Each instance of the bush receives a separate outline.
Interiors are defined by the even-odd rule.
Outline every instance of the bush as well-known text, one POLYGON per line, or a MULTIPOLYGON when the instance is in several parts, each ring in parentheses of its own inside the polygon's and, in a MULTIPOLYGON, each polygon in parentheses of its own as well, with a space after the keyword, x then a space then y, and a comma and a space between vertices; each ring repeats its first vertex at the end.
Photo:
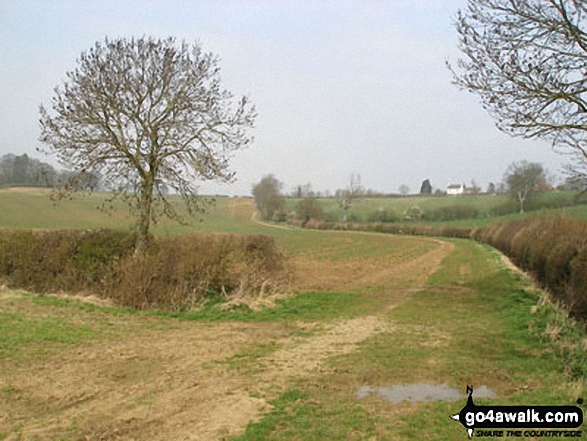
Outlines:
POLYGON ((283 254, 277 249, 273 237, 261 236, 242 236, 222 234, 193 234, 172 238, 154 238, 152 247, 144 254, 134 255, 134 235, 118 231, 99 230, 95 231, 14 232, 8 231, 0 232, 0 274, 10 287, 26 289, 41 293, 60 291, 90 293, 113 300, 116 305, 144 309, 154 308, 176 311, 191 309, 201 298, 211 293, 226 295, 265 291, 284 282, 287 275, 283 254))
POLYGON ((312 198, 302 198, 296 205, 296 218, 301 220, 316 219, 318 220, 323 219, 325 214, 323 209, 317 203, 316 199, 312 198))
POLYGON ((405 211, 403 215, 403 219, 408 221, 415 220, 419 220, 423 218, 424 214, 424 212, 420 207, 416 206, 412 206, 405 211))

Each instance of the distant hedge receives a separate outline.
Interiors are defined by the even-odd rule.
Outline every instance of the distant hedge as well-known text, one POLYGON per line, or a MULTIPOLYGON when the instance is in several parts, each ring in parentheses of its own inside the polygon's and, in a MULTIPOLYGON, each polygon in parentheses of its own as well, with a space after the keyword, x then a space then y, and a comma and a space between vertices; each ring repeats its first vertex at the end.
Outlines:
POLYGON ((560 301, 567 307, 571 315, 587 321, 587 223, 575 219, 556 217, 558 218, 539 218, 493 224, 472 232, 472 238, 480 242, 486 243, 496 248, 508 256, 517 266, 530 273, 560 301))
POLYGON ((289 225, 302 226, 309 229, 328 230, 365 231, 379 232, 391 234, 410 235, 437 236, 461 238, 470 238, 473 229, 469 227, 435 226, 408 223, 396 224, 374 223, 360 223, 350 222, 346 223, 336 222, 326 222, 312 219, 304 224, 302 222, 294 220, 287 221, 289 225))
POLYGON ((268 289, 277 284, 285 277, 284 256, 277 248, 273 238, 266 236, 242 236, 223 234, 192 234, 169 238, 155 238, 152 247, 146 254, 134 255, 134 234, 109 230, 81 231, 0 231, 0 277, 9 287, 26 289, 41 293, 64 291, 78 293, 90 293, 113 300, 116 305, 144 309, 154 308, 175 311, 188 310, 204 296, 211 293, 231 294, 236 292, 245 293, 268 289))
POLYGON ((430 211, 425 212, 422 219, 436 221, 445 221, 467 219, 472 219, 478 217, 479 213, 478 209, 472 206, 466 205, 455 205, 442 206, 430 211))

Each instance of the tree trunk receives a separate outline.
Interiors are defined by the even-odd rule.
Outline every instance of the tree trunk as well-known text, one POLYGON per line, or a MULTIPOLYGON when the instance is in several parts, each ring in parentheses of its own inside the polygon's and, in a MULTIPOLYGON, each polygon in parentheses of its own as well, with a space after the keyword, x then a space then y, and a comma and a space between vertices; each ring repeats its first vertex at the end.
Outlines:
POLYGON ((518 197, 520 205, 520 214, 523 214, 524 212, 524 205, 526 197, 525 194, 523 197, 521 193, 518 193, 518 197))
POLYGON ((350 207, 350 200, 348 199, 344 199, 342 205, 343 213, 343 217, 342 222, 346 224, 347 222, 348 215, 348 211, 350 207))
POLYGON ((141 187, 140 202, 140 215, 138 229, 138 234, 135 246, 135 254, 139 254, 144 252, 149 248, 151 240, 149 231, 150 227, 153 194, 153 186, 150 179, 147 179, 147 182, 144 182, 141 187))

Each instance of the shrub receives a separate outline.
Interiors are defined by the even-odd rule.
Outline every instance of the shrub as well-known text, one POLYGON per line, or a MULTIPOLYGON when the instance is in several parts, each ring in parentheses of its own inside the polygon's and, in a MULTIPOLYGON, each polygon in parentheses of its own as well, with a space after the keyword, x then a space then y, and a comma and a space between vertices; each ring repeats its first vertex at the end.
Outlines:
POLYGON ((419 220, 423 218, 424 212, 420 207, 416 206, 413 206, 406 210, 403 215, 403 219, 408 221, 413 220, 419 220))
POLYGON ((316 199, 312 198, 302 198, 296 205, 296 218, 301 220, 314 219, 323 219, 325 214, 323 209, 317 203, 316 199))

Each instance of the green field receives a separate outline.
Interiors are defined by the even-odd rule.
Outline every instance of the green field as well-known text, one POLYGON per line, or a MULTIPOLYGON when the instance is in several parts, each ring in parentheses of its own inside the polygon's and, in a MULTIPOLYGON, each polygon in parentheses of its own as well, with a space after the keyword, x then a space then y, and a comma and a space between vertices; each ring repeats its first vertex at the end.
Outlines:
MULTIPOLYGON (((497 220, 507 220, 538 216, 563 214, 587 220, 587 204, 585 204, 585 196, 581 197, 582 204, 573 206, 576 193, 567 191, 554 191, 541 194, 535 198, 533 204, 537 206, 552 207, 529 211, 523 215, 516 213, 501 215, 496 215, 491 212, 497 208, 506 204, 512 204, 512 199, 505 195, 476 195, 454 196, 419 196, 384 198, 365 198, 353 200, 348 215, 351 222, 367 222, 370 214, 380 211, 390 210, 401 218, 403 214, 412 207, 418 207, 426 213, 442 207, 449 207, 455 205, 473 207, 478 210, 477 218, 448 221, 439 221, 419 222, 434 225, 468 226, 475 227, 482 226, 497 220), (558 206, 565 208, 551 208, 558 206)), ((333 198, 316 199, 318 205, 326 212, 326 220, 340 222, 342 218, 342 209, 340 205, 340 200, 333 198)), ((288 211, 295 212, 299 199, 288 198, 286 204, 288 211)))
MULTIPOLYGON (((41 189, 0 189, 0 226, 12 228, 29 228, 50 229, 73 228, 105 228, 130 229, 133 221, 128 207, 120 201, 113 203, 113 210, 104 211, 96 209, 107 200, 107 195, 101 193, 79 196, 72 200, 52 201, 49 197, 49 191, 41 189)), ((153 228, 155 234, 174 234, 193 231, 213 231, 245 233, 253 234, 256 230, 248 228, 255 226, 246 219, 252 215, 250 202, 246 199, 220 198, 205 215, 186 218, 189 224, 185 226, 162 218, 153 228)), ((171 199, 175 201, 182 212, 180 200, 172 196, 171 199)))
MULTIPOLYGON (((131 228, 132 220, 128 207, 119 201, 113 204, 115 209, 105 212, 96 209, 106 200, 106 194, 97 193, 68 200, 54 202, 49 199, 49 192, 41 189, 0 189, 0 227, 53 229, 68 228, 106 228, 127 229, 131 228)), ((456 205, 472 206, 479 210, 478 218, 449 221, 432 221, 427 223, 434 225, 446 225, 479 227, 495 221, 562 214, 587 220, 587 204, 531 211, 522 215, 516 213, 500 216, 491 215, 491 210, 508 202, 509 197, 501 195, 475 195, 458 197, 424 197, 416 196, 400 198, 368 198, 354 200, 349 211, 349 219, 357 222, 365 222, 369 214, 381 210, 389 209, 400 215, 411 207, 417 206, 426 212, 441 207, 456 205)), ((219 197, 206 214, 186 219, 189 225, 182 225, 162 218, 152 229, 157 234, 177 234, 194 231, 206 231, 233 232, 241 234, 261 234, 268 231, 272 234, 280 234, 273 229, 269 229, 252 222, 253 208, 251 199, 219 197)), ((343 218, 339 199, 324 198, 316 200, 330 219, 339 221, 343 218)), ((539 202, 547 204, 570 204, 575 196, 575 192, 551 192, 540 195, 539 202)), ((287 198, 286 203, 287 210, 294 212, 299 199, 287 198)), ((175 198, 175 202, 181 207, 180 199, 175 198)))
MULTIPOLYGON (((453 401, 392 402, 374 393, 358 396, 360 388, 420 384, 452 386, 464 393, 465 385, 486 386, 494 390, 496 398, 475 399, 476 404, 515 405, 574 405, 577 399, 586 397, 587 362, 584 351, 585 331, 554 308, 525 278, 507 267, 497 251, 468 240, 403 237, 370 233, 316 231, 254 222, 252 200, 220 197, 213 212, 185 227, 163 222, 154 230, 159 234, 207 231, 273 235, 286 253, 293 270, 290 292, 265 299, 251 299, 250 306, 222 310, 214 304, 180 314, 116 308, 99 299, 73 297, 71 293, 41 295, 0 287, 0 440, 156 439, 247 440, 409 440, 468 439, 464 428, 448 417, 465 406, 466 397, 453 401)), ((41 191, 0 191, 0 226, 14 228, 131 228, 123 209, 109 216, 94 210, 103 195, 53 205, 41 191)))

